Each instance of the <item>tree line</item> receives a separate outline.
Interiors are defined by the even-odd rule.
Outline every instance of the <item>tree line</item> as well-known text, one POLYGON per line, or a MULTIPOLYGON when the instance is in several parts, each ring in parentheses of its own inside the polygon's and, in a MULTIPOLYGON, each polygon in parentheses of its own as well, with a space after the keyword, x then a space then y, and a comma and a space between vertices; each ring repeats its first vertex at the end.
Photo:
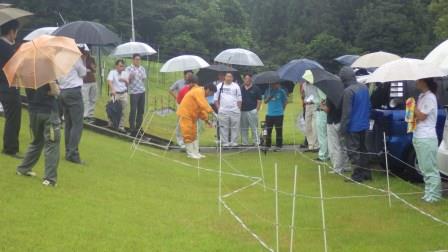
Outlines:
MULTIPOLYGON (((184 53, 193 53, 211 60, 218 53, 226 48, 241 47, 251 49, 261 56, 267 68, 275 68, 293 58, 307 57, 317 60, 331 70, 337 67, 332 59, 343 54, 359 54, 381 50, 398 54, 402 56, 423 58, 435 45, 448 38, 448 1, 443 0, 216 0, 134 0, 135 23, 137 35, 137 40, 148 43, 160 51, 160 57, 164 59, 184 53)), ((28 31, 38 27, 61 25, 65 22, 80 20, 90 20, 103 23, 122 37, 123 41, 128 41, 131 35, 130 8, 130 0, 14 0, 10 3, 36 13, 35 17, 23 28, 28 31)))

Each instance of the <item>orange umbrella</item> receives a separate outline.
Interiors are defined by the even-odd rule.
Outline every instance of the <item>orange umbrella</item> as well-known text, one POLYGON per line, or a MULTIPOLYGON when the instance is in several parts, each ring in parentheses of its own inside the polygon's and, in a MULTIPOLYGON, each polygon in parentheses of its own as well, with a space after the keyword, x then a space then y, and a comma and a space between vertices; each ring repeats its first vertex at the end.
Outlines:
POLYGON ((44 85, 68 74, 74 65, 80 58, 81 54, 74 40, 70 38, 44 35, 22 45, 4 67, 3 70, 11 87, 19 87, 32 88, 36 89, 44 85))

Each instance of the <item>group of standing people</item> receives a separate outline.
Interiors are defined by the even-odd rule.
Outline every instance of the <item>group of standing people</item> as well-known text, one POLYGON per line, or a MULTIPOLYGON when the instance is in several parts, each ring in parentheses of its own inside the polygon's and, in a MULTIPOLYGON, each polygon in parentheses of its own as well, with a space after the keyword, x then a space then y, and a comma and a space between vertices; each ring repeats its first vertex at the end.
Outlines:
MULTIPOLYGON (((301 147, 306 147, 307 151, 319 153, 315 161, 323 162, 331 161, 334 173, 352 172, 351 179, 346 181, 353 181, 361 183, 372 180, 372 173, 369 167, 369 158, 367 149, 366 136, 367 132, 370 128, 371 99, 367 85, 358 82, 354 71, 351 67, 342 67, 339 76, 345 87, 341 104, 333 104, 312 82, 312 78, 307 78, 307 72, 303 77, 304 81, 301 87, 301 92, 304 105, 306 130, 305 129, 306 143, 301 147)), ((437 85, 433 79, 423 79, 417 81, 417 88, 420 92, 415 110, 416 128, 413 134, 413 145, 425 184, 425 193, 422 199, 427 202, 431 203, 439 201, 442 197, 441 179, 436 160, 438 145, 436 130, 438 107, 436 95, 437 85)))
MULTIPOLYGON (((257 146, 260 144, 259 117, 258 115, 263 102, 267 104, 266 125, 267 134, 266 139, 266 145, 269 149, 272 144, 271 137, 274 127, 276 131, 276 146, 273 151, 280 150, 283 145, 283 120, 284 112, 287 102, 287 92, 281 87, 279 83, 273 84, 263 93, 260 88, 253 84, 251 74, 245 74, 242 85, 237 84, 234 80, 233 73, 229 72, 218 73, 218 79, 211 85, 215 86, 216 90, 213 95, 207 96, 207 102, 216 114, 217 120, 217 139, 224 148, 237 147, 241 145, 246 146, 252 145, 257 146), (250 142, 250 133, 252 139, 250 142)), ((190 88, 185 88, 192 78, 197 79, 190 70, 184 73, 184 79, 176 81, 170 88, 169 92, 176 100, 180 107, 183 98, 190 88)), ((176 132, 177 143, 182 147, 185 147, 185 140, 179 123, 176 132)))
MULTIPOLYGON (((115 68, 109 72, 107 79, 110 91, 111 98, 112 100, 121 104, 121 115, 118 127, 118 131, 122 133, 128 133, 125 129, 125 114, 128 106, 128 94, 129 96, 130 109, 129 116, 130 136, 136 136, 143 133, 140 129, 142 124, 146 101, 146 86, 145 84, 148 77, 145 69, 141 64, 141 56, 138 54, 134 54, 132 58, 132 64, 126 67, 124 60, 120 59, 115 62, 115 68)), ((109 122, 109 126, 112 126, 112 122, 109 122)))

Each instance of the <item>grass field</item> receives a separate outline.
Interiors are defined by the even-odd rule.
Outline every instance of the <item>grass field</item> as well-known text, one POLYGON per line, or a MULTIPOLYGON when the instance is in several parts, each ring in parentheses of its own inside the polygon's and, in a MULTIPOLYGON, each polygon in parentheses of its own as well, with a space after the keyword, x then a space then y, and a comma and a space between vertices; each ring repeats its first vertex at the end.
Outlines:
MULTIPOLYGON (((60 163, 58 186, 54 188, 42 187, 40 179, 19 177, 13 173, 19 161, 0 154, 0 251, 265 251, 261 245, 247 232, 224 207, 220 216, 218 205, 218 176, 219 160, 216 153, 210 153, 200 166, 211 170, 196 170, 197 163, 185 158, 183 153, 166 152, 144 147, 136 152, 132 158, 131 144, 126 142, 84 131, 80 152, 87 164, 83 166, 72 165, 62 159, 60 163)), ((340 176, 323 172, 324 198, 329 251, 432 251, 448 249, 448 226, 436 222, 410 208, 394 198, 390 209, 386 196, 378 196, 379 192, 354 184, 344 182, 340 176), (364 197, 336 198, 355 195, 364 197)), ((259 183, 225 199, 226 204, 271 248, 275 248, 275 194, 269 189, 274 187, 274 163, 279 165, 279 187, 282 192, 293 192, 293 166, 298 165, 296 224, 294 244, 295 251, 323 251, 322 221, 320 208, 318 170, 316 165, 300 154, 281 152, 262 156, 267 190, 259 183)), ((232 173, 260 176, 258 153, 225 153, 223 159, 222 194, 227 194, 252 183, 250 179, 227 174, 232 173)), ((284 194, 279 195, 280 251, 289 251, 289 241, 292 197, 284 194)), ((448 221, 448 200, 434 205, 426 205, 418 198, 422 195, 402 195, 402 197, 419 208, 443 220, 448 221)), ((392 191, 396 193, 420 191, 421 188, 404 182, 397 178, 391 178, 392 191)), ((30 139, 27 127, 27 114, 24 113, 21 135, 22 153, 30 139)), ((374 180, 369 185, 380 188, 386 188, 386 179, 384 173, 375 173, 374 180)), ((43 172, 43 159, 34 170, 41 176, 43 172)), ((0 132, 3 132, 3 118, 0 118, 0 132)))

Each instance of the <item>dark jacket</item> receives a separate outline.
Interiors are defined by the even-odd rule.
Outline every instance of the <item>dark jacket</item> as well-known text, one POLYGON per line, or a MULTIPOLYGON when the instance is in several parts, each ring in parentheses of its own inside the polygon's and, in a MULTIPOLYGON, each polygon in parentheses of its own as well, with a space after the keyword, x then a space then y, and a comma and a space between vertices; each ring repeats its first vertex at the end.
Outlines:
POLYGON ((342 105, 341 130, 342 133, 355 133, 365 131, 369 129, 369 125, 371 105, 370 100, 368 88, 364 85, 357 82, 355 74, 352 68, 348 67, 343 67, 340 73, 340 77, 346 87, 344 91, 342 105))
POLYGON ((10 88, 6 77, 2 69, 9 60, 13 55, 15 51, 15 47, 9 44, 2 39, 0 39, 0 93, 9 94, 14 94, 19 95, 19 90, 16 88, 10 88))

